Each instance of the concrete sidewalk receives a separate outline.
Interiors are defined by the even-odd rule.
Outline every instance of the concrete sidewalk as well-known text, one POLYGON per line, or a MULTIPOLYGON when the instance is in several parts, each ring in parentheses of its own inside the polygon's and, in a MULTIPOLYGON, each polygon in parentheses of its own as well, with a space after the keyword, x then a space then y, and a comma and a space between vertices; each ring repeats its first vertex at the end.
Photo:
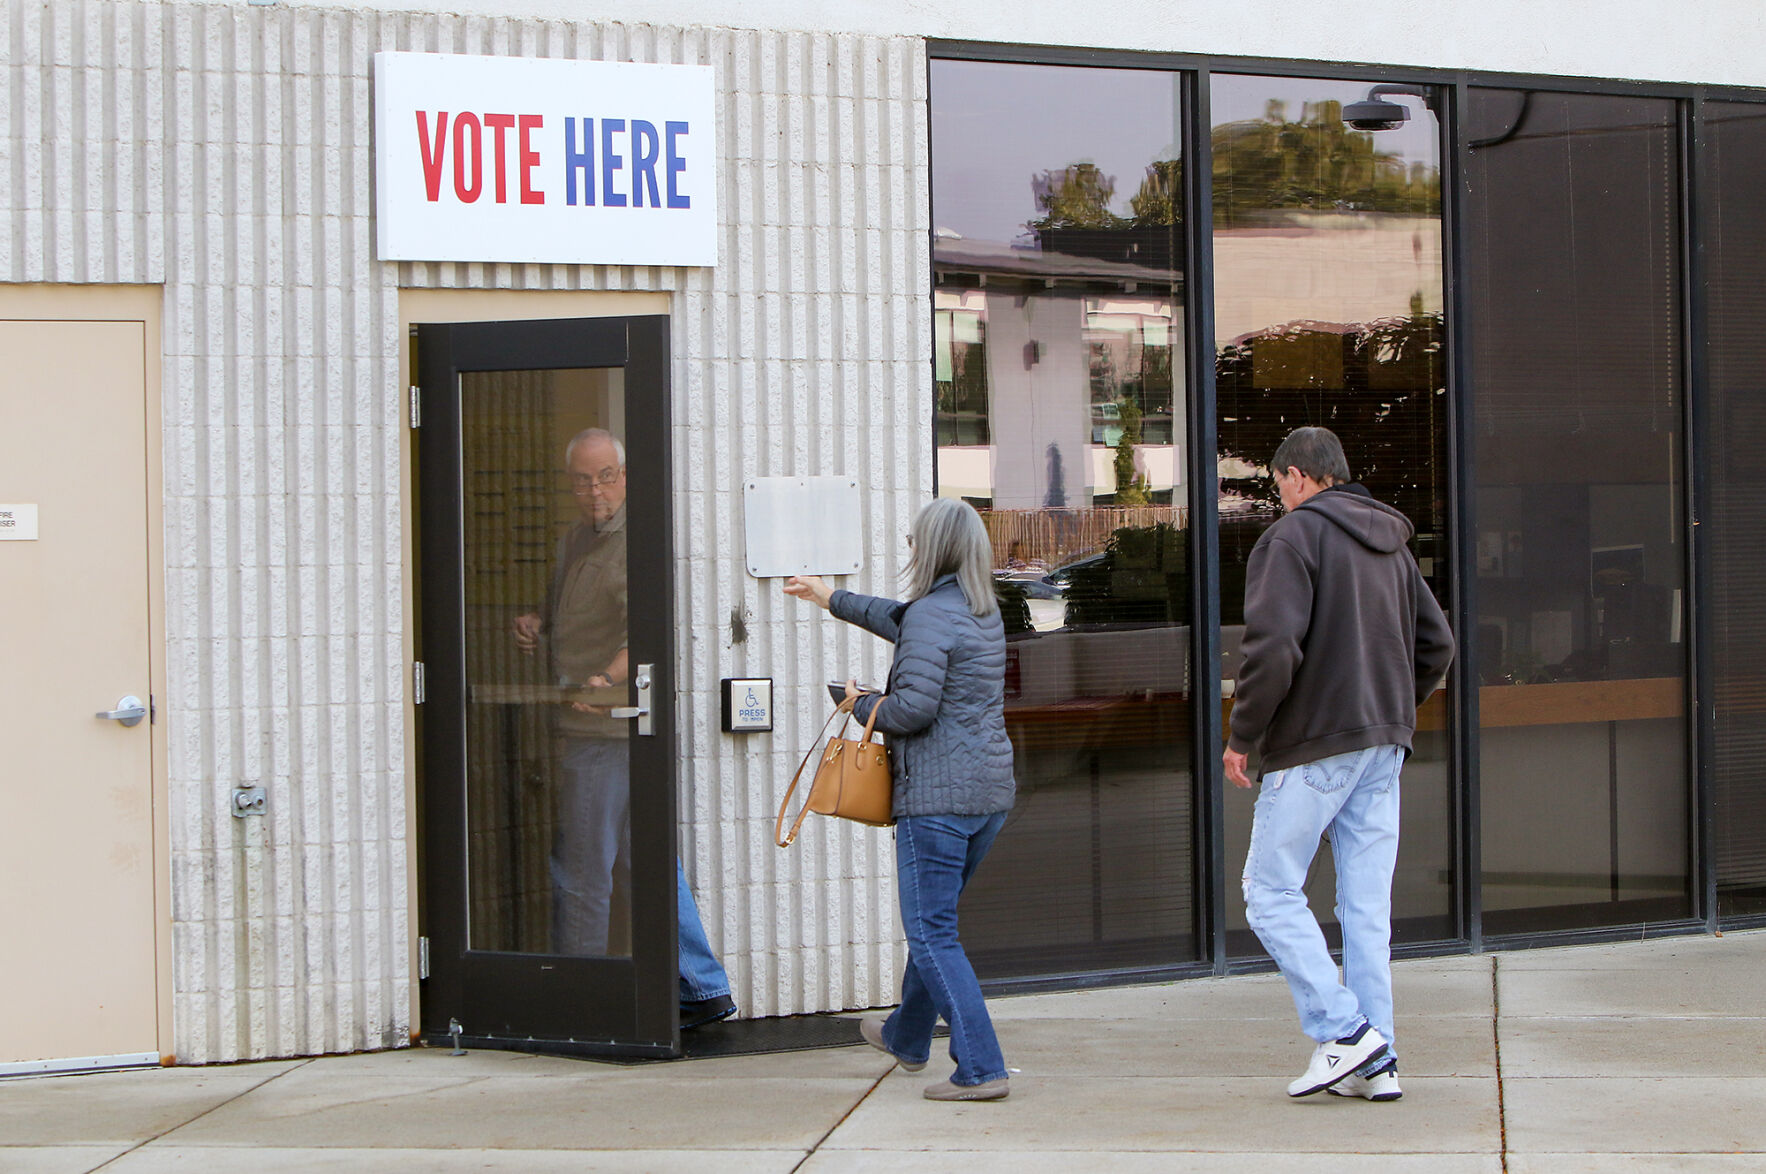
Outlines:
POLYGON ((923 1101, 920 1087, 950 1071, 942 1056, 920 1074, 905 1074, 868 1047, 630 1067, 503 1053, 417 1050, 317 1059, 0 1082, 0 1172, 142 1174, 164 1171, 685 1171, 697 1174, 961 1169, 974 1172, 1171 1171, 1546 1172, 1766 1169, 1766 932, 1399 963, 1396 973, 1404 1100, 1390 1105, 1321 1096, 1290 1102, 1283 1089, 1309 1055, 1281 980, 1263 976, 993 1000, 1014 1085, 1005 1103, 954 1105, 923 1101))

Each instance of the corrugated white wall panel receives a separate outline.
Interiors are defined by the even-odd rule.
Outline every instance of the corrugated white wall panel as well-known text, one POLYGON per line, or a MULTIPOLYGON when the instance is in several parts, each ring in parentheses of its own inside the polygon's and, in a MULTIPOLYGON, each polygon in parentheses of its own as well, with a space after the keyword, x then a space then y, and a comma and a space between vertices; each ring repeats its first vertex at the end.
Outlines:
POLYGON ((0 5, 0 57, 7 65, 0 174, 9 178, 0 280, 163 284, 168 680, 175 1054, 188 1063, 393 1046, 409 1038, 412 893, 407 889, 403 528, 409 519, 399 479, 398 287, 665 290, 674 294, 674 389, 683 849, 708 924, 749 1014, 874 1005, 893 998, 897 953, 891 854, 885 834, 817 819, 789 853, 771 846, 772 815, 787 778, 827 708, 820 682, 837 675, 882 676, 887 649, 746 577, 740 546, 742 480, 754 476, 848 472, 865 484, 863 530, 872 561, 851 587, 891 591, 907 520, 931 487, 925 70, 922 46, 910 39, 664 28, 305 8, 12 0, 0 5), (371 249, 369 68, 377 49, 707 63, 718 70, 724 163, 720 263, 715 269, 376 263, 371 249), (746 674, 774 676, 781 719, 776 733, 737 739, 717 731, 718 678, 746 674), (229 793, 242 782, 269 788, 267 819, 232 820, 229 793))

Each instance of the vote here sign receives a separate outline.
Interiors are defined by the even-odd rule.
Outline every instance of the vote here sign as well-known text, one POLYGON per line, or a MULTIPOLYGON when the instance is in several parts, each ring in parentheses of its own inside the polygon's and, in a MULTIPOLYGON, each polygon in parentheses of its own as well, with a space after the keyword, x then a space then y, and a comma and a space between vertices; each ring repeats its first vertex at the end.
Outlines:
POLYGON ((701 266, 715 265, 717 248, 717 158, 713 70, 704 66, 381 52, 374 58, 375 170, 378 257, 382 260, 470 261, 701 266))

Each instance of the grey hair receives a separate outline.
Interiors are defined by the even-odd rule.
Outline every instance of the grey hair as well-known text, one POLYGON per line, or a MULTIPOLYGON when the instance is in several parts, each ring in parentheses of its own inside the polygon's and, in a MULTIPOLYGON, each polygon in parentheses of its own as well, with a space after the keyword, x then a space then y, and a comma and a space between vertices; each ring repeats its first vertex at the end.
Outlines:
POLYGON ((909 601, 927 595, 938 577, 955 573, 972 613, 982 618, 998 611, 992 576, 992 545, 982 519, 973 507, 957 498, 936 498, 920 509, 911 525, 912 554, 905 572, 909 601))
POLYGON ((593 439, 604 439, 611 443, 615 451, 618 463, 623 468, 626 463, 626 455, 623 443, 608 430, 597 427, 592 427, 581 430, 569 440, 565 449, 564 464, 567 469, 574 453, 579 445, 593 439))
POLYGON ((1346 484, 1353 480, 1341 442, 1333 432, 1324 427, 1307 426, 1294 429, 1278 446, 1271 463, 1272 474, 1279 476, 1292 467, 1324 486, 1346 484))

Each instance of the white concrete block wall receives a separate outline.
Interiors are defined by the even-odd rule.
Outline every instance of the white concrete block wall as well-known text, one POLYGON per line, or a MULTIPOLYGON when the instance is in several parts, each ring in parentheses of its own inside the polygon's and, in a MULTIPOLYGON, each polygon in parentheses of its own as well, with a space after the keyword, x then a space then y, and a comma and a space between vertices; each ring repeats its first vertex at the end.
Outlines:
POLYGON ((907 520, 931 487, 925 70, 922 44, 907 38, 700 30, 290 7, 11 0, 0 3, 0 62, 6 63, 0 172, 7 180, 0 281, 163 284, 168 696, 162 709, 170 761, 175 1055, 185 1063, 399 1046, 412 1028, 406 791, 402 431, 397 295, 399 287, 666 290, 672 292, 683 849, 708 924, 749 1014, 882 1004, 897 984, 892 857, 885 834, 816 820, 789 853, 772 847, 772 813, 789 773, 827 708, 821 682, 834 675, 882 676, 885 648, 748 578, 740 558, 741 482, 748 476, 849 472, 864 483, 867 570, 850 585, 879 593, 893 588, 907 520), (720 264, 714 269, 378 263, 371 252, 369 70, 378 49, 708 63, 717 69, 724 162, 720 264), (716 729, 719 677, 773 675, 780 712, 778 732, 737 740, 716 729), (265 784, 269 818, 235 821, 227 811, 233 786, 265 784))

